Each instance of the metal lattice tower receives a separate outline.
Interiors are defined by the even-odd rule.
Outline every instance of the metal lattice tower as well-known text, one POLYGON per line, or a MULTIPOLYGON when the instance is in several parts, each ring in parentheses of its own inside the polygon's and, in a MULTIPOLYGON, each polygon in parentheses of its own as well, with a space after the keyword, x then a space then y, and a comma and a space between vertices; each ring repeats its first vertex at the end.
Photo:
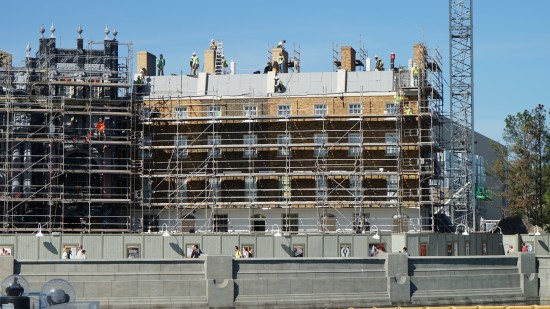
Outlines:
POLYGON ((456 226, 461 225, 475 229, 475 220, 474 177, 473 157, 474 153, 474 143, 473 138, 474 134, 473 65, 473 17, 472 6, 473 0, 449 0, 450 69, 450 117, 452 122, 451 131, 451 169, 450 173, 451 199, 451 218, 456 226))

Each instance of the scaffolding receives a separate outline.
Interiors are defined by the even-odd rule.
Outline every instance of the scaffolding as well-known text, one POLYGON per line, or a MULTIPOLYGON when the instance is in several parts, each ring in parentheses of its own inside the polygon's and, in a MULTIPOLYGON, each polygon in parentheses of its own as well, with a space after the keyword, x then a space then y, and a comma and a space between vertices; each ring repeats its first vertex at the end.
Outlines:
POLYGON ((50 38, 43 37, 45 31, 42 26, 38 50, 34 58, 30 56, 30 46, 27 47, 26 66, 21 68, 6 67, 1 69, 0 79, 5 87, 5 93, 0 96, 0 153, 4 159, 0 164, 1 228, 3 232, 32 231, 38 230, 91 232, 98 231, 127 231, 131 229, 131 211, 134 201, 129 190, 133 186, 132 137, 134 122, 131 86, 132 43, 120 43, 116 38, 117 32, 113 31, 114 38, 108 39, 109 29, 105 29, 106 39, 98 42, 90 41, 85 49, 79 26, 76 49, 56 48, 55 29, 52 24, 50 38))
POLYGON ((394 95, 381 95, 368 92, 298 96, 256 97, 252 94, 232 97, 221 93, 204 96, 193 95, 166 97, 147 97, 140 105, 144 135, 140 147, 144 168, 141 176, 144 180, 142 209, 145 232, 158 232, 165 228, 175 232, 229 232, 234 231, 261 232, 280 228, 284 232, 368 232, 372 225, 395 232, 434 231, 436 226, 435 214, 442 204, 440 169, 438 163, 441 156, 441 114, 443 110, 443 84, 441 74, 441 58, 437 50, 424 49, 421 76, 417 85, 409 70, 394 71, 394 95), (393 214, 384 218, 373 215, 378 208, 393 214))

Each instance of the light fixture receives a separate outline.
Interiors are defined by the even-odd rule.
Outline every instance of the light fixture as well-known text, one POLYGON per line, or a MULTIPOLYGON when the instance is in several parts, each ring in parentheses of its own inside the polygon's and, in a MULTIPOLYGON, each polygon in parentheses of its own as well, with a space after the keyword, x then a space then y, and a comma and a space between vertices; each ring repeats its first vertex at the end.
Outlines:
POLYGON ((166 223, 165 222, 162 226, 162 231, 163 231, 162 235, 163 237, 167 237, 171 236, 168 230, 168 227, 166 223))
POLYGON ((44 235, 41 230, 41 225, 39 222, 38 227, 38 231, 35 236, 38 237, 43 237, 44 235))
POLYGON ((273 235, 273 236, 278 237, 282 236, 281 235, 280 229, 278 225, 279 224, 273 224, 272 229, 272 231, 274 231, 275 227, 277 228, 276 232, 273 232, 273 235))
POLYGON ((372 235, 373 239, 375 239, 380 240, 379 229, 376 225, 373 225, 372 228, 376 228, 376 233, 373 237, 372 235))
POLYGON ((541 234, 539 231, 538 226, 536 226, 536 232, 533 234, 536 236, 540 236, 541 234))

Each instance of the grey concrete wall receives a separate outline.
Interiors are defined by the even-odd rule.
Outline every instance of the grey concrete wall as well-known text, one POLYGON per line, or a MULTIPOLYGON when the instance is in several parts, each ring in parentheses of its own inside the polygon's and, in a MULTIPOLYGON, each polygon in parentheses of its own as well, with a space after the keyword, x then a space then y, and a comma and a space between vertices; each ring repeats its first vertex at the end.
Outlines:
POLYGON ((550 301, 550 257, 537 257, 532 253, 518 253, 504 256, 448 257, 410 257, 404 254, 390 253, 371 258, 268 258, 234 259, 229 256, 202 255, 200 259, 156 260, 145 259, 117 260, 59 260, 53 261, 19 260, 8 257, 0 259, 0 270, 13 264, 13 273, 22 275, 30 282, 30 291, 39 291, 43 283, 54 278, 62 278, 70 281, 77 289, 77 301, 99 300, 102 308, 288 308, 366 307, 468 305, 548 305, 550 301))
MULTIPOLYGON (((473 234, 466 236, 455 234, 401 234, 383 235, 381 240, 374 239, 368 234, 296 234, 278 237, 262 234, 183 234, 164 237, 158 234, 63 234, 54 237, 49 234, 43 237, 37 237, 31 234, 0 235, 0 247, 11 247, 14 258, 37 260, 56 260, 61 258, 64 246, 70 245, 75 247, 79 244, 83 245, 89 259, 118 259, 127 258, 127 247, 139 247, 140 258, 157 259, 177 259, 186 257, 187 248, 193 244, 199 244, 203 251, 211 255, 232 255, 235 246, 252 246, 256 257, 267 258, 274 257, 279 258, 290 257, 292 248, 297 245, 304 246, 304 257, 339 257, 343 246, 349 247, 350 257, 368 257, 373 244, 383 243, 389 252, 399 252, 406 244, 412 257, 421 255, 421 247, 426 247, 426 256, 442 256, 451 255, 455 256, 474 255, 504 255, 502 235, 486 233, 473 234)), ((538 236, 515 236, 511 235, 504 243, 514 243, 516 248, 523 239, 537 238, 536 242, 532 240, 534 252, 538 254, 548 254, 548 235, 538 236)))

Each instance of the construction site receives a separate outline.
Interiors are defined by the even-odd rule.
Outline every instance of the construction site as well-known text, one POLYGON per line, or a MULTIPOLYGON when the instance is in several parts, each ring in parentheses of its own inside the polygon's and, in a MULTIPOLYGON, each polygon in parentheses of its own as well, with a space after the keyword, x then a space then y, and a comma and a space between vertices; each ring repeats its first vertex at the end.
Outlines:
MULTIPOLYGON (((299 52, 288 53, 282 45, 270 49, 270 60, 276 69, 238 75, 233 65, 225 65, 223 40, 204 51, 204 64, 196 75, 155 76, 157 56, 142 50, 137 52, 135 65, 132 44, 118 42, 116 31, 105 30, 105 39, 99 42, 89 41, 85 48, 80 27, 75 49, 56 48, 55 28, 51 25, 49 38, 41 27, 38 51, 32 56, 28 45, 25 67, 14 67, 7 52, 0 68, 0 154, 1 229, 5 233, 47 231, 53 232, 218 233, 359 233, 379 231, 404 232, 446 232, 478 230, 473 199, 491 202, 491 191, 480 182, 481 176, 473 180, 472 149, 466 148, 474 133, 468 122, 460 123, 444 107, 443 58, 438 50, 428 48, 424 43, 411 46, 411 55, 398 55, 404 64, 395 64, 396 54, 385 56, 386 68, 375 70, 367 51, 346 46, 334 50, 334 72, 300 72, 299 52)), ((464 109, 455 109, 459 114, 468 116, 464 109)))

